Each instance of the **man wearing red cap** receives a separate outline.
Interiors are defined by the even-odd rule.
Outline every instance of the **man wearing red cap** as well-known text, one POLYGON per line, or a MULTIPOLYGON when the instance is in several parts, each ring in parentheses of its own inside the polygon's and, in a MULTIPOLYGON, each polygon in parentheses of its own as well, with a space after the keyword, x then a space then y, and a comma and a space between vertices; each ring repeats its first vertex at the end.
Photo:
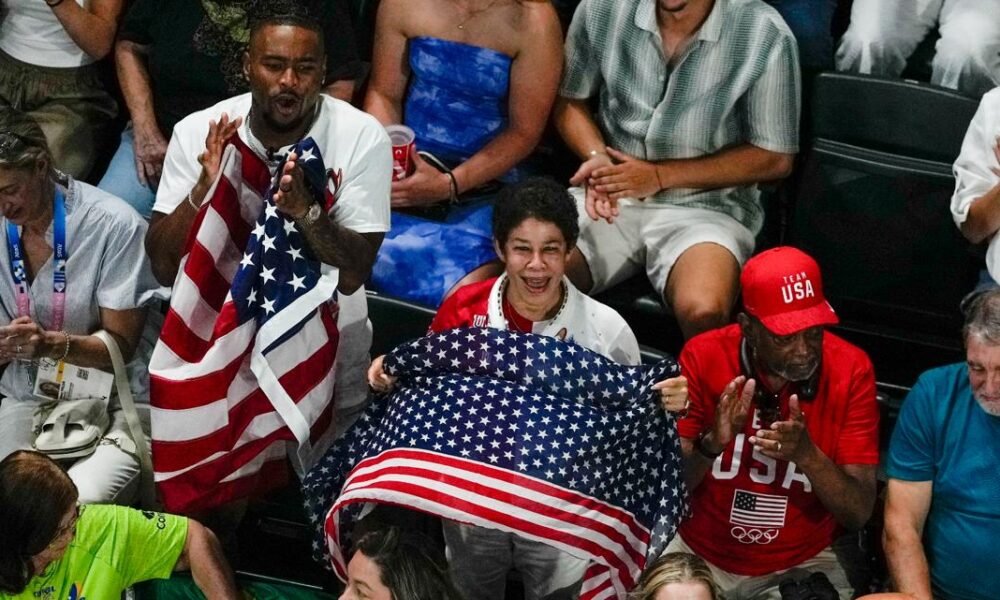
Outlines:
POLYGON ((666 551, 690 551, 706 560, 728 599, 779 598, 778 583, 788 578, 803 579, 806 572, 822 571, 844 599, 853 597, 846 569, 832 547, 841 532, 861 528, 870 517, 875 499, 878 456, 878 414, 872 363, 863 351, 824 329, 839 320, 824 296, 818 264, 796 248, 780 247, 762 253, 748 261, 741 276, 744 306, 737 323, 696 336, 686 344, 679 361, 689 382, 690 412, 679 424, 692 512, 666 551))

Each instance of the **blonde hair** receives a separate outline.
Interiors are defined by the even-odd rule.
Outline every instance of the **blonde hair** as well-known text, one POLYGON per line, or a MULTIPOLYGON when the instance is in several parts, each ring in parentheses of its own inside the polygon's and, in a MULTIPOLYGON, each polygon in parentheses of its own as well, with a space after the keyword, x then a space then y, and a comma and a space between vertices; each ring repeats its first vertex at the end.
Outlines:
POLYGON ((636 588, 629 595, 629 600, 653 600, 658 592, 665 586, 672 583, 690 583, 699 582, 704 584, 708 589, 712 600, 721 600, 720 591, 705 561, 696 555, 684 552, 672 552, 661 555, 645 569, 636 588))

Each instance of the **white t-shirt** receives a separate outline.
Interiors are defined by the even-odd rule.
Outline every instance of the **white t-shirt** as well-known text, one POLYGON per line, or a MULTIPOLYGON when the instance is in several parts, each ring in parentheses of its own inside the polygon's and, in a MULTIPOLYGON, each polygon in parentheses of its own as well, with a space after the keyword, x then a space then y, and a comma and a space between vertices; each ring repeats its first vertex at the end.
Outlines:
MULTIPOLYGON (((0 50, 25 63, 46 67, 64 68, 77 67, 92 63, 95 59, 83 51, 70 37, 50 7, 41 0, 2 0, 8 12, 0 25, 0 50)), ((79 5, 85 7, 85 0, 75 0, 79 5)))
MULTIPOLYGON (((381 124, 373 117, 337 99, 321 94, 319 114, 305 137, 311 137, 316 142, 330 176, 328 190, 335 200, 328 215, 338 224, 359 233, 385 233, 390 227, 390 196, 392 165, 391 143, 381 124)), ((168 214, 184 201, 196 182, 201 170, 197 157, 203 152, 210 119, 217 121, 223 113, 246 120, 251 104, 251 95, 247 93, 224 100, 209 108, 187 116, 175 126, 167 151, 153 211, 168 214)), ((366 374, 372 337, 364 286, 351 295, 338 294, 338 328, 340 337, 335 368, 337 372, 335 398, 336 410, 345 413, 365 402, 368 392, 366 374)), ((251 148, 261 147, 258 141, 248 139, 249 128, 241 125, 238 136, 251 148)))
MULTIPOLYGON (((566 292, 565 303, 551 320, 533 322, 531 330, 534 334, 563 338, 602 355, 620 364, 637 365, 641 363, 640 351, 636 337, 622 316, 613 309, 580 292, 565 276, 562 283, 566 292)), ((497 278, 463 286, 448 298, 439 309, 430 327, 431 333, 459 327, 488 327, 505 330, 512 328, 504 314, 502 299, 507 278, 506 272, 497 278)))
MULTIPOLYGON (((978 109, 966 133, 960 154, 955 163, 953 169, 956 181, 956 188, 951 200, 951 211, 956 225, 960 226, 966 221, 972 202, 987 193, 1000 182, 1000 177, 992 171, 1000 168, 1000 164, 993 151, 1000 133, 1000 88, 995 88, 983 96, 978 109)), ((986 259, 986 264, 992 278, 1000 282, 1000 236, 994 235, 989 243, 986 259)))

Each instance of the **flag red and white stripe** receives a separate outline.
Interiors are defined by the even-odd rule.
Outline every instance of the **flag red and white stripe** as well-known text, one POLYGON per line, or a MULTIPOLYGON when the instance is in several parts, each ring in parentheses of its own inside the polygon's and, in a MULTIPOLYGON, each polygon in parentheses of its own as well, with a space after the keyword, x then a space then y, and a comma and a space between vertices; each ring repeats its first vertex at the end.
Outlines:
POLYGON ((288 457, 300 476, 317 460, 333 430, 334 364, 338 340, 334 299, 338 271, 325 265, 313 286, 264 320, 250 315, 230 291, 254 232, 254 225, 262 214, 271 178, 266 165, 234 135, 224 152, 220 175, 194 221, 173 289, 170 308, 150 364, 153 463, 158 491, 167 510, 185 512, 201 510, 282 485, 288 478, 288 457))
POLYGON ((437 452, 417 449, 392 449, 362 461, 350 472, 340 494, 325 518, 326 537, 335 572, 345 581, 347 558, 342 551, 341 511, 352 504, 370 502, 396 504, 461 522, 511 532, 526 538, 543 542, 590 562, 580 598, 586 600, 623 597, 635 584, 645 563, 645 555, 650 539, 650 531, 630 512, 583 494, 505 469, 437 452))

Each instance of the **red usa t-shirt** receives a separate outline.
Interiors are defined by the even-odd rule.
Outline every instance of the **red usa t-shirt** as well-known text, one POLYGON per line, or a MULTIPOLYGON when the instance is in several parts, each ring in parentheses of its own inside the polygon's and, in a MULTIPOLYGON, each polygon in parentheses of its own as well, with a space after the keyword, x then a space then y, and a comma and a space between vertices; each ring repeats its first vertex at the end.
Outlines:
MULTIPOLYGON (((751 408, 751 415, 743 431, 729 444, 691 496, 692 513, 679 530, 685 542, 700 556, 730 573, 755 576, 790 568, 812 557, 831 544, 840 526, 814 493, 811 482, 793 463, 773 459, 758 453, 748 439, 760 428, 755 406, 751 408)), ((878 412, 873 367, 865 352, 827 331, 824 336, 818 394, 812 401, 800 400, 808 432, 814 444, 837 465, 876 465, 878 461, 878 412)), ((714 423, 716 404, 726 384, 742 372, 738 353, 742 332, 737 324, 692 337, 680 355, 680 363, 688 381, 691 404, 688 416, 678 422, 679 434, 692 440, 714 423)), ((782 416, 788 418, 788 397, 795 391, 786 386, 781 395, 782 416)))

